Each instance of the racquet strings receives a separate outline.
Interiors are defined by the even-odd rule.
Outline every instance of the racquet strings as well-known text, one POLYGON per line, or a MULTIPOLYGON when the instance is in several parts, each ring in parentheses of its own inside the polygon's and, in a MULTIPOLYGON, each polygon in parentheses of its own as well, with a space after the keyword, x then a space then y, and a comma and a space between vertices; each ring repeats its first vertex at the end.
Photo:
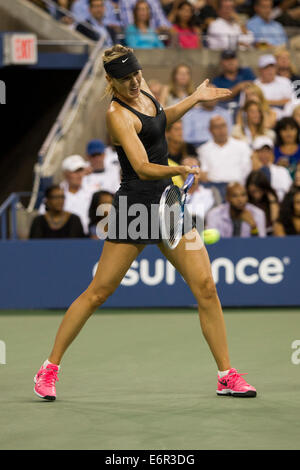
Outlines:
POLYGON ((176 186, 172 186, 167 193, 165 199, 164 212, 163 216, 164 220, 165 233, 165 237, 168 242, 171 247, 178 241, 178 237, 181 237, 182 225, 182 218, 181 197, 178 189, 176 186))

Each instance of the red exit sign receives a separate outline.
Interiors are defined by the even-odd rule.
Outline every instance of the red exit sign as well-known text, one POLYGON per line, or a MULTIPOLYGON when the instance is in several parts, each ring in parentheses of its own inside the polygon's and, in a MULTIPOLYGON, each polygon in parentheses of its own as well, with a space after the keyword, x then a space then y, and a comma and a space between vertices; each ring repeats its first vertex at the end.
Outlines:
POLYGON ((5 41, 5 63, 8 64, 22 65, 25 64, 37 64, 37 39, 36 35, 32 34, 21 34, 15 33, 13 34, 6 34, 5 41))

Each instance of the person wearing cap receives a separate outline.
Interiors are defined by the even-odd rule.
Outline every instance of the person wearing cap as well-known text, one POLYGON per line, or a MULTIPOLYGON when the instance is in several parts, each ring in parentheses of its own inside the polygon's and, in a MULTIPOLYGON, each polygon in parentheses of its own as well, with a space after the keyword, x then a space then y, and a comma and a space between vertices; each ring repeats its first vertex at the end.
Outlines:
POLYGON ((256 77, 254 73, 250 67, 240 67, 236 51, 232 50, 224 50, 220 56, 220 60, 221 74, 214 78, 212 82, 215 86, 228 88, 231 90, 232 94, 227 100, 219 103, 227 108, 228 102, 233 102, 237 104, 239 102, 240 96, 241 91, 245 90, 246 87, 256 79, 256 77))
POLYGON ((260 209, 252 204, 249 203, 246 189, 243 185, 237 182, 233 182, 228 185, 226 191, 226 202, 210 210, 206 217, 206 229, 215 229, 219 230, 221 238, 239 237, 243 238, 248 237, 266 237, 266 221, 264 212, 260 209))
POLYGON ((272 140, 267 136, 259 136, 254 140, 253 145, 253 149, 255 153, 253 157, 253 169, 262 171, 268 179, 272 187, 275 191, 278 197, 278 200, 281 201, 286 193, 288 192, 293 182, 288 170, 286 168, 274 164, 274 145, 272 140))
POLYGON ((95 139, 88 142, 86 152, 87 157, 90 167, 91 172, 83 177, 83 187, 92 193, 102 190, 110 191, 113 195, 120 186, 120 177, 119 164, 116 165, 111 162, 112 152, 101 140, 95 139))
POLYGON ((276 58, 271 54, 265 54, 260 56, 258 62, 259 76, 254 83, 260 87, 264 95, 270 106, 274 108, 277 113, 278 118, 281 117, 282 110, 284 106, 294 100, 295 96, 291 81, 287 77, 278 76, 276 73, 276 58))
POLYGON ((83 180, 88 164, 80 155, 72 155, 65 159, 62 164, 62 168, 64 179, 60 184, 60 186, 64 191, 65 197, 64 210, 75 214, 79 216, 85 233, 88 234, 88 222, 89 224, 88 212, 91 200, 91 193, 83 187, 83 180))
POLYGON ((217 19, 211 22, 207 31, 207 43, 209 49, 217 50, 234 49, 240 46, 242 48, 249 48, 254 41, 254 38, 252 32, 247 30, 246 26, 241 21, 235 10, 235 5, 233 0, 217 0, 217 19))
POLYGON ((256 14, 251 18, 247 21, 247 28, 253 33, 256 45, 271 46, 275 46, 286 45, 288 41, 287 35, 284 29, 280 23, 276 21, 271 19, 272 14, 273 2, 272 0, 254 0, 254 9, 256 14))

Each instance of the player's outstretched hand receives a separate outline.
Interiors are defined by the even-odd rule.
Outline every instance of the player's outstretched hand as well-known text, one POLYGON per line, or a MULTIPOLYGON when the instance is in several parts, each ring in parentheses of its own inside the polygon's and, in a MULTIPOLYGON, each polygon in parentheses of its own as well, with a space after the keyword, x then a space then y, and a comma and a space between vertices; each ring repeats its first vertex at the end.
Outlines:
POLYGON ((232 94, 231 90, 224 88, 217 88, 213 86, 210 86, 209 81, 209 79, 206 79, 198 86, 195 92, 196 95, 199 102, 204 101, 209 101, 222 99, 227 98, 232 94))

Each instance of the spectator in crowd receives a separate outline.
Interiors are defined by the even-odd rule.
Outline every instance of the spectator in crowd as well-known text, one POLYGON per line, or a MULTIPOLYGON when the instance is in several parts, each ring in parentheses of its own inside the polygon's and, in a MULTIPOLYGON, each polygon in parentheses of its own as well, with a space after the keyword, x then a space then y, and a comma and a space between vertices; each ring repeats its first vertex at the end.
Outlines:
POLYGON ((174 18, 172 30, 173 34, 176 39, 175 44, 184 49, 198 49, 201 47, 200 30, 195 24, 194 9, 192 4, 188 1, 181 1, 177 6, 177 1, 174 7, 174 18))
POLYGON ((134 48, 152 49, 155 48, 164 48, 164 44, 159 38, 156 32, 153 28, 150 28, 151 10, 147 1, 145 0, 138 0, 135 5, 133 9, 133 13, 134 23, 126 27, 125 34, 125 42, 127 46, 134 48))
POLYGON ((275 164, 280 165, 287 167, 293 177, 297 165, 300 161, 300 128, 298 124, 293 117, 285 117, 278 121, 275 128, 276 136, 277 136, 275 150, 275 164))
POLYGON ((274 225, 274 236, 300 235, 300 187, 295 188, 288 193, 286 195, 280 206, 280 211, 278 221, 274 225))
POLYGON ((300 104, 296 106, 293 110, 292 116, 297 123, 300 128, 300 104))
POLYGON ((296 189, 296 188, 300 190, 300 164, 298 164, 296 168, 295 174, 294 177, 294 181, 291 187, 291 190, 296 189))
POLYGON ((164 87, 164 85, 157 79, 151 79, 149 80, 148 81, 148 86, 150 90, 159 103, 163 102, 162 101, 162 95, 164 87))
POLYGON ((202 31, 202 33, 206 35, 208 27, 209 27, 210 23, 217 19, 217 0, 207 0, 203 2, 200 0, 198 9, 196 7, 195 18, 196 25, 200 27, 202 31))
MULTIPOLYGON (((204 224, 204 218, 210 209, 222 203, 222 198, 218 190, 214 186, 210 187, 204 187, 200 182, 200 175, 195 175, 195 179, 193 184, 188 193, 186 202, 188 206, 189 211, 194 218, 199 220, 200 223, 204 224)), ((200 166, 199 160, 195 157, 185 157, 181 160, 183 165, 194 166, 200 166)), ((201 227, 201 225, 197 225, 197 227, 201 227)))
MULTIPOLYGON (((299 0, 284 0, 279 2, 279 4, 276 9, 276 20, 284 26, 288 26, 299 27, 300 25, 300 13, 299 0)), ((274 17, 274 12, 273 15, 274 17)))
MULTIPOLYGON (((258 86, 253 83, 246 87, 244 92, 241 93, 240 105, 243 106, 246 102, 250 101, 254 101, 260 104, 263 110, 264 116, 264 124, 267 129, 273 129, 275 125, 277 120, 277 116, 276 112, 270 106, 263 93, 262 89, 258 86)), ((242 125, 243 121, 242 110, 240 109, 237 113, 236 119, 236 123, 242 125)))
POLYGON ((66 24, 71 24, 73 23, 73 19, 71 15, 70 16, 63 10, 70 10, 71 7, 74 2, 74 0, 53 0, 56 5, 52 4, 46 5, 47 8, 50 14, 57 20, 62 22, 66 24))
POLYGON ((183 134, 185 142, 193 144, 196 147, 206 142, 212 138, 209 127, 210 127, 210 121, 213 116, 222 116, 226 121, 229 133, 231 133, 232 124, 232 117, 229 111, 219 106, 217 100, 214 101, 204 102, 199 105, 195 106, 183 116, 182 120, 183 124, 183 134))
POLYGON ((161 6, 164 13, 167 18, 168 16, 172 10, 175 2, 179 0, 160 0, 161 6))
POLYGON ((83 179, 83 187, 88 191, 94 193, 100 190, 105 190, 113 194, 118 190, 120 183, 120 175, 119 166, 110 163, 108 155, 105 153, 109 150, 101 140, 96 139, 90 141, 87 145, 86 154, 90 165, 89 172, 83 179))
POLYGON ((45 195, 45 206, 46 210, 45 214, 37 216, 33 221, 31 226, 29 238, 33 239, 42 238, 80 238, 84 237, 84 233, 80 218, 76 215, 64 210, 65 195, 63 189, 57 185, 53 185, 46 190, 45 195))
MULTIPOLYGON (((150 27, 159 32, 169 32, 171 27, 171 23, 167 19, 164 13, 159 0, 152 0, 148 3, 151 9, 151 14, 150 27)), ((119 0, 118 3, 120 13, 120 17, 122 25, 126 28, 130 24, 134 24, 133 10, 136 0, 119 0)))
POLYGON ((230 97, 227 101, 220 103, 227 107, 228 102, 232 102, 238 105, 240 99, 240 95, 241 91, 245 90, 247 86, 253 82, 256 78, 253 71, 248 67, 241 67, 238 60, 237 53, 233 50, 226 50, 221 53, 220 60, 221 70, 221 74, 214 78, 211 82, 217 87, 228 88, 232 91, 232 95, 230 97))
MULTIPOLYGON (((73 213, 79 216, 85 233, 88 234, 88 210, 90 203, 92 194, 91 191, 83 187, 83 179, 87 171, 88 163, 79 155, 72 155, 63 160, 62 168, 64 179, 60 184, 60 186, 64 191, 65 198, 64 203, 64 210, 68 212, 73 213)), ((40 215, 45 213, 45 205, 43 202, 39 210, 40 215)))
POLYGON ((208 214, 206 220, 206 229, 213 229, 211 228, 218 229, 222 238, 239 237, 243 238, 253 236, 266 237, 266 224, 265 215, 263 211, 254 205, 248 202, 247 192, 244 186, 237 182, 229 183, 226 190, 226 202, 212 209, 208 214))
POLYGON ((97 41, 101 38, 104 38, 104 47, 109 47, 113 45, 113 37, 115 37, 114 31, 108 26, 104 25, 105 9, 105 0, 89 0, 89 5, 90 15, 86 18, 84 23, 77 23, 76 30, 85 35, 91 39, 97 41), (91 28, 87 28, 86 25, 92 26, 91 28))
MULTIPOLYGON (((179 187, 182 187, 184 183, 184 181, 181 175, 175 175, 177 176, 173 176, 172 179, 173 184, 179 187)), ((169 157, 168 160, 168 166, 179 166, 179 164, 174 161, 169 157)))
POLYGON ((268 46, 275 46, 286 45, 288 41, 286 33, 284 29, 280 23, 271 19, 272 15, 273 1, 271 0, 255 0, 254 4, 255 14, 252 18, 248 20, 247 24, 247 28, 254 34, 255 40, 256 45, 265 47, 268 46))
POLYGON ((218 0, 217 5, 217 12, 218 16, 216 20, 212 21, 209 26, 207 32, 207 43, 209 48, 215 50, 236 49, 237 47, 248 48, 252 45, 254 40, 253 35, 240 20, 235 10, 233 0, 218 0))
POLYGON ((186 143, 183 139, 183 128, 182 123, 180 120, 173 123, 166 131, 166 137, 168 145, 169 158, 175 163, 180 164, 183 157, 189 156, 193 156, 197 157, 197 153, 195 148, 193 145, 186 143))
POLYGON ((264 124, 264 114, 262 106, 259 102, 255 101, 247 101, 241 111, 241 124, 236 124, 233 128, 232 133, 232 137, 246 141, 252 148, 254 140, 259 136, 268 136, 271 140, 275 140, 275 133, 272 129, 267 129, 264 124))
MULTIPOLYGON (((80 23, 86 21, 86 19, 90 17, 90 0, 75 0, 72 4, 71 11, 77 22, 80 23)), ((117 30, 120 30, 121 23, 117 17, 115 10, 115 2, 112 0, 105 0, 105 11, 103 21, 103 26, 117 27, 117 30)))
POLYGON ((246 182, 246 187, 248 195, 249 202, 253 204, 264 211, 266 218, 266 229, 267 235, 272 235, 273 233, 274 224, 277 220, 279 213, 279 206, 278 199, 277 195, 275 191, 272 187, 268 179, 262 171, 257 170, 251 172, 248 176, 246 182))
POLYGON ((164 87, 161 97, 161 104, 164 106, 170 106, 177 103, 181 100, 190 95, 194 92, 195 88, 192 81, 192 76, 191 69, 188 65, 180 63, 172 70, 170 84, 164 87))
POLYGON ((243 184, 247 176, 251 170, 251 149, 247 143, 230 137, 228 133, 228 128, 225 119, 220 116, 215 116, 210 121, 210 131, 213 137, 211 140, 199 147, 198 152, 202 171, 205 173, 202 180, 214 183, 220 183, 239 182, 243 184))
POLYGON ((97 239, 99 238, 104 239, 107 228, 99 226, 98 223, 106 217, 109 213, 110 207, 112 203, 114 195, 107 191, 96 191, 93 195, 89 210, 89 232, 90 238, 97 239), (101 215, 97 215, 97 210, 100 205, 101 207, 101 215))
POLYGON ((292 81, 299 80, 300 80, 300 76, 297 73, 296 67, 295 66, 292 62, 291 60, 290 53, 285 47, 282 47, 278 48, 274 55, 275 55, 276 61, 276 72, 278 76, 286 77, 287 78, 292 81))
POLYGON ((258 64, 259 70, 259 77, 254 83, 262 89, 263 93, 269 104, 276 112, 278 117, 281 117, 282 110, 285 105, 295 99, 294 91, 291 82, 288 78, 276 75, 276 60, 274 56, 270 54, 260 56, 258 64))
POLYGON ((274 164, 274 145, 272 139, 266 136, 259 136, 254 140, 253 147, 255 153, 253 157, 253 170, 259 170, 264 173, 277 195, 279 201, 283 201, 282 200, 285 194, 289 191, 292 184, 292 179, 287 169, 283 167, 274 164))

